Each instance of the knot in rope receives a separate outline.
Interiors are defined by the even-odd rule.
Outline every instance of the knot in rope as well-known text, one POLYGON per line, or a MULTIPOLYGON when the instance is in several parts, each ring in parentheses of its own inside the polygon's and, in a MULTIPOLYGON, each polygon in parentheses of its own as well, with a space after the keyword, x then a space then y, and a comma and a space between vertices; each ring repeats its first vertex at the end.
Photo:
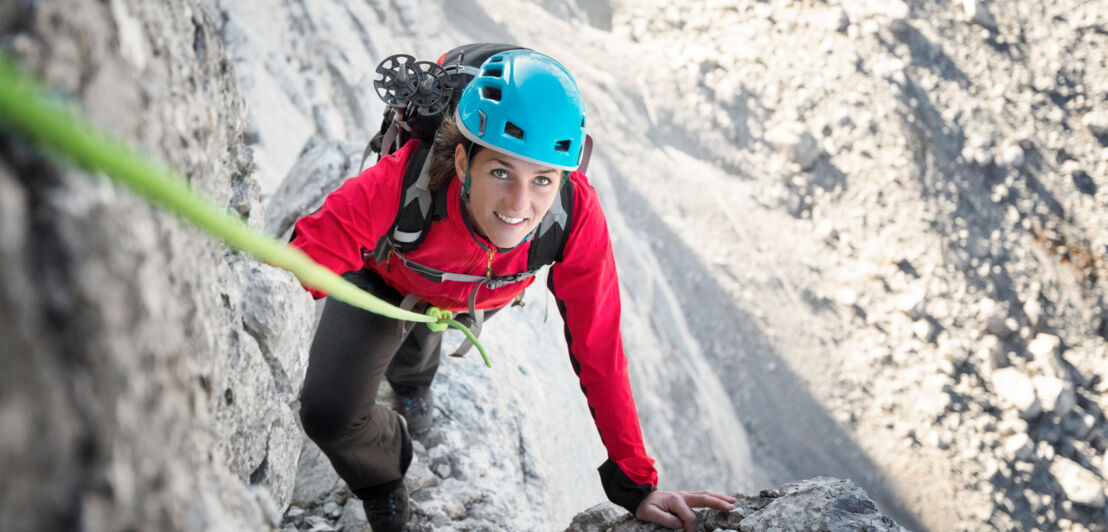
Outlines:
POLYGON ((427 310, 426 314, 436 320, 434 323, 427 323, 427 327, 432 331, 439 332, 445 331, 449 327, 449 322, 453 317, 453 313, 433 306, 430 306, 427 310))

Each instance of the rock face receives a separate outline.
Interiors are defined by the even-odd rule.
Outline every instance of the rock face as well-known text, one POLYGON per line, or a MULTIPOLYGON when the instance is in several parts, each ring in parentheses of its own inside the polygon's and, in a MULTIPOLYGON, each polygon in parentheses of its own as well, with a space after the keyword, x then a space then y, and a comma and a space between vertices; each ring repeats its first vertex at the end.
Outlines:
MULTIPOLYGON (((0 140, 0 384, 0 530, 256 530, 275 527, 291 496, 301 443, 290 405, 301 383, 311 320, 311 300, 291 276, 240 256, 106 180, 55 163, 2 132, 0 140)), ((242 140, 244 105, 229 69, 218 29, 220 15, 198 1, 120 2, 14 3, 0 10, 4 50, 125 140, 136 143, 189 178, 192 187, 257 226, 263 218, 249 152, 242 140)))
MULTIPOLYGON (((900 532, 906 530, 890 518, 880 513, 871 499, 850 481, 825 477, 816 478, 787 484, 775 489, 764 490, 755 497, 736 494, 736 508, 730 512, 705 509, 695 509, 698 520, 697 531, 702 532, 733 531, 751 532, 767 530, 816 530, 832 532, 843 532, 861 530, 900 532)), ((626 512, 607 502, 589 509, 576 516, 565 532, 653 532, 673 529, 633 520, 626 512)))

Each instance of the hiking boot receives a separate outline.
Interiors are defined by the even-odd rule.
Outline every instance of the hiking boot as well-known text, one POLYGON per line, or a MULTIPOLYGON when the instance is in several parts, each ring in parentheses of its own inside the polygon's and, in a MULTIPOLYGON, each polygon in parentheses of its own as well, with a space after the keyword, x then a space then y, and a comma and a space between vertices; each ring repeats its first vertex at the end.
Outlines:
POLYGON ((431 424, 433 404, 430 388, 427 387, 411 395, 396 393, 396 411, 406 420, 409 433, 413 436, 422 436, 428 432, 431 424))
POLYGON ((410 516, 409 503, 409 492, 405 481, 401 480, 399 486, 391 492, 378 496, 363 499, 363 504, 368 522, 373 532, 403 532, 410 516))

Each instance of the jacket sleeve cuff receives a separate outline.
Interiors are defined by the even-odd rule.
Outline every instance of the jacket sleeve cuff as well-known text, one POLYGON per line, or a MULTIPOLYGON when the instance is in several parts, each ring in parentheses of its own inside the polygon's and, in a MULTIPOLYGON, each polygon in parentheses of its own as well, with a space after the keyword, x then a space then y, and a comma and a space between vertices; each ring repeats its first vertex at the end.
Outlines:
POLYGON ((649 484, 638 484, 632 481, 612 460, 608 458, 598 469, 604 491, 610 501, 628 510, 634 516, 640 503, 657 488, 649 484))

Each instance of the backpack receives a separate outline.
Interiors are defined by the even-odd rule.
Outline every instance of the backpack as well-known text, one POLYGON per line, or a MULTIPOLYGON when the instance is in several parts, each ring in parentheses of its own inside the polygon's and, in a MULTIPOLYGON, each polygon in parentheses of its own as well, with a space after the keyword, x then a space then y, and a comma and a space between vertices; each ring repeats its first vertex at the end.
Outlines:
MULTIPOLYGON (((447 198, 446 187, 436 191, 429 190, 431 151, 435 133, 448 113, 453 113, 462 91, 488 58, 503 51, 522 48, 514 45, 491 43, 474 43, 457 47, 444 54, 435 62, 417 61, 410 55, 399 54, 384 58, 375 71, 382 77, 374 81, 375 91, 387 105, 381 126, 363 151, 362 168, 371 151, 378 154, 377 159, 394 152, 411 139, 420 140, 405 168, 397 214, 391 227, 378 241, 374 250, 362 249, 363 261, 380 263, 396 256, 406 267, 435 282, 456 281, 477 283, 469 298, 469 310, 475 335, 479 333, 484 314, 474 308, 477 293, 481 286, 497 288, 533 277, 542 267, 561 260, 568 236, 573 213, 574 184, 567 179, 560 187, 559 196, 537 227, 530 243, 527 270, 516 274, 497 276, 479 276, 441 271, 406 259, 403 254, 422 244, 432 224, 446 216, 447 198)), ((591 151, 592 139, 586 135, 579 171, 585 172, 591 151)), ((409 295, 400 306, 409 309, 419 301, 417 296, 409 295)), ((453 356, 461 356, 469 347, 468 339, 453 356)))

